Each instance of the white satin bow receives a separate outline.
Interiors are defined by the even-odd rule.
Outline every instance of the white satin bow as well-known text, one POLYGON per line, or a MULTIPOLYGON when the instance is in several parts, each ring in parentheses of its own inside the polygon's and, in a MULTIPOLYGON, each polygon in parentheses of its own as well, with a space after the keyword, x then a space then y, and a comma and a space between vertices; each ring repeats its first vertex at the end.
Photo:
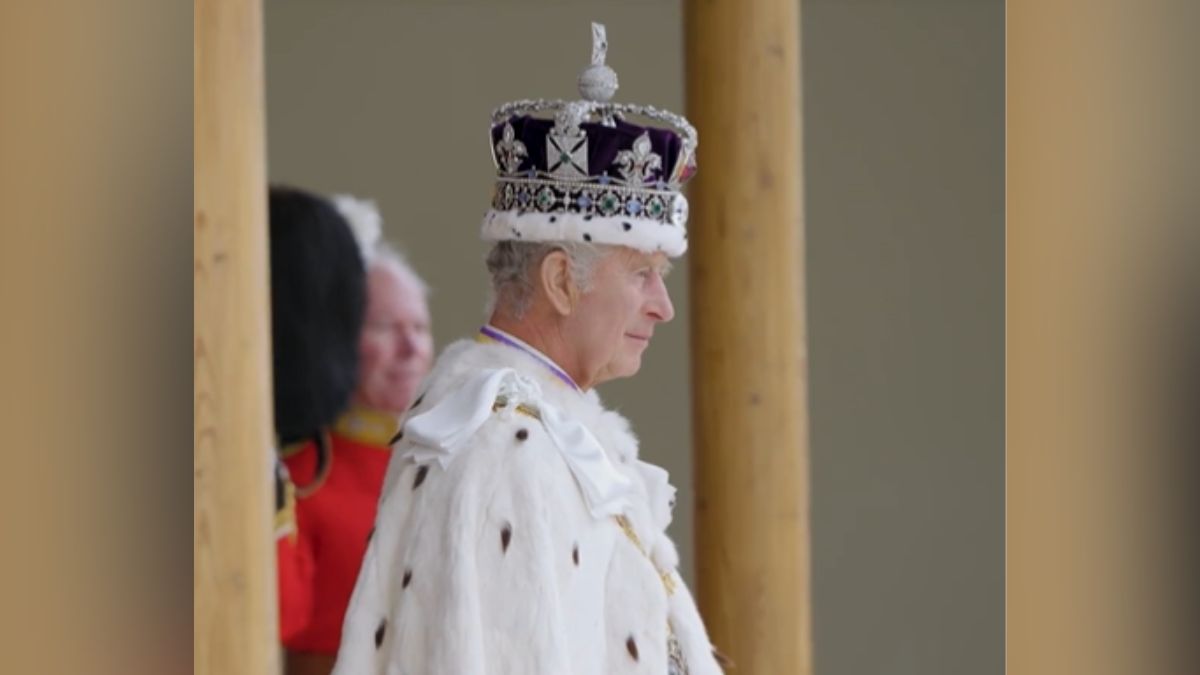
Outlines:
POLYGON ((582 493, 590 513, 598 519, 626 512, 633 483, 615 467, 594 435, 582 424, 568 417, 560 410, 542 399, 541 390, 536 382, 510 368, 485 370, 470 378, 463 386, 445 397, 429 410, 407 420, 404 429, 405 438, 414 444, 404 454, 419 463, 436 461, 445 469, 455 455, 491 416, 498 400, 503 401, 502 409, 515 410, 521 403, 538 410, 541 424, 569 467, 582 493))

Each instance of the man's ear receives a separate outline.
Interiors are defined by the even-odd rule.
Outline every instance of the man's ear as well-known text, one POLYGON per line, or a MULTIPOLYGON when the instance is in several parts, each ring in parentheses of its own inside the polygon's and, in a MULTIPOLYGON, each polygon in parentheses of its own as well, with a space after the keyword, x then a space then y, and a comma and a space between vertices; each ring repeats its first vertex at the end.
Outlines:
POLYGON ((544 256, 540 264, 538 278, 541 289, 556 312, 562 316, 570 315, 574 307, 577 297, 577 289, 571 275, 569 254, 559 248, 544 256))

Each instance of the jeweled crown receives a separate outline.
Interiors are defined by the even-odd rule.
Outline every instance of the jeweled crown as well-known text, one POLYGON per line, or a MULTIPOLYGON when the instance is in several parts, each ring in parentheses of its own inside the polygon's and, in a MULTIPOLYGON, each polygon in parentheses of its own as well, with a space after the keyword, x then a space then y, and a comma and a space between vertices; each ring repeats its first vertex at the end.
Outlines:
POLYGON ((498 174, 491 206, 482 226, 485 240, 576 241, 623 245, 649 252, 660 251, 676 257, 686 250, 687 201, 679 188, 695 172, 696 131, 684 117, 649 106, 610 102, 618 86, 617 74, 606 65, 607 41, 604 25, 592 23, 592 61, 578 79, 582 100, 522 100, 504 104, 493 112, 490 138, 493 160, 498 174), (628 119, 633 115, 656 124, 638 124, 628 119))

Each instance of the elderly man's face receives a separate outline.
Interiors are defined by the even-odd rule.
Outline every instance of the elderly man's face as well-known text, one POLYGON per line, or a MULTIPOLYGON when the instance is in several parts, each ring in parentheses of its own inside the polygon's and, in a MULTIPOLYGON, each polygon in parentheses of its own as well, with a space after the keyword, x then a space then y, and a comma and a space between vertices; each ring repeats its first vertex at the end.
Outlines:
POLYGON ((413 280, 389 263, 374 264, 368 272, 368 300, 365 322, 359 345, 359 378, 355 397, 358 402, 379 410, 400 414, 409 408, 418 386, 430 368, 433 350, 429 314, 423 295, 413 280))
POLYGON ((640 368, 642 355, 652 338, 656 324, 672 320, 674 310, 663 280, 670 267, 667 257, 663 253, 647 254, 623 246, 597 263, 590 290, 581 296, 574 333, 575 340, 582 346, 582 356, 587 372, 595 373, 593 384, 616 378, 633 376, 640 368))

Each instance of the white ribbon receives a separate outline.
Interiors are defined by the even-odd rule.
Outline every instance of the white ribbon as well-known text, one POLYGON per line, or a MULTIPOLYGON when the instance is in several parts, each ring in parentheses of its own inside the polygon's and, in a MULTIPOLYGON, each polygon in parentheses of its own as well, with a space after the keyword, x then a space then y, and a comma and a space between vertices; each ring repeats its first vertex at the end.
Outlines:
POLYGON ((493 408, 498 398, 504 400, 504 407, 509 413, 523 403, 538 410, 541 424, 571 470, 591 514, 598 519, 623 513, 628 505, 628 496, 632 489, 632 482, 614 466, 598 441, 586 426, 568 417, 559 409, 544 401, 538 383, 510 368, 485 370, 471 378, 457 390, 445 397, 429 410, 409 419, 404 426, 405 438, 413 443, 405 454, 421 464, 436 460, 443 469, 494 413, 493 408))

